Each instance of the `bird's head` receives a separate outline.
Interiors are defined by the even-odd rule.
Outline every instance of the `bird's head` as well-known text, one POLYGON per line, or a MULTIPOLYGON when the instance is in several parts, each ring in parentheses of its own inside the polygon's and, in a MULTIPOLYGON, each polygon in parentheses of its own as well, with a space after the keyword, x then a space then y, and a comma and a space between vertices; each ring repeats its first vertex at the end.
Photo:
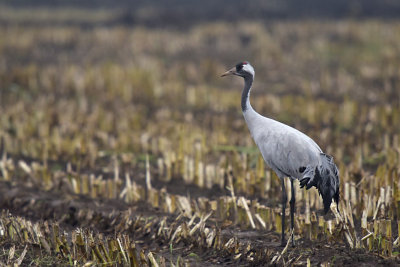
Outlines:
POLYGON ((244 78, 250 77, 254 77, 255 73, 254 69, 249 62, 246 61, 238 63, 235 67, 234 67, 222 74, 221 77, 232 75, 240 76, 244 78))

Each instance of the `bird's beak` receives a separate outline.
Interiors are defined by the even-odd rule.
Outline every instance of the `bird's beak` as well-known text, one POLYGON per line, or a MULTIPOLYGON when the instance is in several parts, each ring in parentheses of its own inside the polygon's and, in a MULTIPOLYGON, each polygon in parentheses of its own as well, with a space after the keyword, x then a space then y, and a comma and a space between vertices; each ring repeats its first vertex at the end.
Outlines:
POLYGON ((236 71, 236 67, 233 67, 233 68, 227 71, 220 76, 222 77, 230 75, 237 75, 236 71))

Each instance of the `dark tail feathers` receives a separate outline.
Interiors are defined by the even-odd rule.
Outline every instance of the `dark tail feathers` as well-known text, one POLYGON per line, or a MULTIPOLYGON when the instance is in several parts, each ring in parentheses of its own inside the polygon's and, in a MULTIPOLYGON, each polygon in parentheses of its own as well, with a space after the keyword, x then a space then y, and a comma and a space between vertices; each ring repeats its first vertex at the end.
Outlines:
POLYGON ((307 190, 314 186, 318 189, 319 193, 323 197, 324 208, 325 214, 329 211, 332 201, 332 197, 338 205, 340 196, 339 195, 339 186, 340 182, 339 177, 339 172, 331 156, 321 153, 321 164, 316 167, 308 166, 304 172, 303 178, 300 181, 300 186, 302 189, 305 185, 307 190))

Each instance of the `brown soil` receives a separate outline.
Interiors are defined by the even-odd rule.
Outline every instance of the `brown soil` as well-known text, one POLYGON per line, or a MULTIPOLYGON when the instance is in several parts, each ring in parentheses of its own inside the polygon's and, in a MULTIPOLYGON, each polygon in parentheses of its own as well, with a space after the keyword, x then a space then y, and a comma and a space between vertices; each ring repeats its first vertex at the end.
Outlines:
MULTIPOLYGON (((12 214, 31 219, 32 221, 43 220, 55 221, 59 223, 61 228, 72 230, 78 227, 89 228, 96 232, 111 235, 115 234, 115 226, 127 217, 121 216, 128 213, 132 216, 167 218, 167 221, 172 222, 176 219, 177 214, 166 214, 152 207, 144 202, 138 202, 133 205, 129 205, 120 200, 91 199, 86 196, 73 194, 58 190, 44 191, 34 187, 27 187, 23 185, 6 182, 0 182, 0 206, 3 210, 8 209, 12 214), (88 217, 88 211, 93 211, 88 217)), ((207 226, 221 229, 221 235, 226 241, 234 237, 240 245, 252 244, 252 250, 246 251, 247 255, 241 255, 238 259, 234 259, 235 251, 208 249, 189 240, 183 240, 171 247, 167 241, 160 237, 137 231, 129 232, 137 243, 139 247, 156 253, 175 263, 180 255, 193 266, 201 266, 226 265, 235 266, 239 264, 256 266, 269 265, 273 256, 284 249, 279 246, 280 235, 274 232, 242 229, 226 222, 219 222, 211 218, 207 222, 207 226)), ((308 258, 313 266, 325 263, 330 263, 336 266, 342 265, 351 266, 397 266, 400 262, 399 258, 387 258, 361 249, 356 250, 348 248, 344 243, 326 240, 318 241, 312 241, 302 238, 298 240, 295 248, 290 247, 278 265, 285 264, 302 266, 307 264, 308 258)), ((195 187, 190 187, 190 195, 200 195, 204 192, 195 187)))

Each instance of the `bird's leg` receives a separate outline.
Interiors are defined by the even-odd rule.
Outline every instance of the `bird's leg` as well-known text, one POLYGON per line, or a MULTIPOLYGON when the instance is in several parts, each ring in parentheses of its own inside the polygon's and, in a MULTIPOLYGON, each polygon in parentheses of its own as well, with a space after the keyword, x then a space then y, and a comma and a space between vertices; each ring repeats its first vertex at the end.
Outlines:
POLYGON ((290 206, 291 224, 291 236, 292 244, 293 248, 295 246, 294 237, 294 221, 295 203, 295 192, 294 188, 293 179, 290 179, 291 183, 291 195, 290 206))
POLYGON ((285 185, 284 178, 282 178, 281 181, 282 181, 281 186, 282 184, 282 224, 281 222, 282 228, 282 233, 281 246, 283 246, 283 248, 286 244, 285 239, 285 214, 287 198, 286 190, 285 185))

